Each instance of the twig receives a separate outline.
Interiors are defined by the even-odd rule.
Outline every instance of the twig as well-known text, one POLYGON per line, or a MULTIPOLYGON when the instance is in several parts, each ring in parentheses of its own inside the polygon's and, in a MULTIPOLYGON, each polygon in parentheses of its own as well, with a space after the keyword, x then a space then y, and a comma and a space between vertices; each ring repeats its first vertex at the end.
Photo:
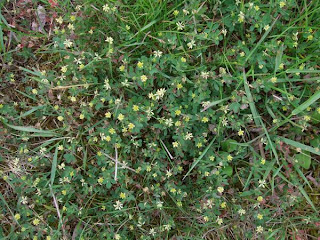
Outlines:
MULTIPOLYGON (((124 168, 132 171, 136 173, 137 173, 136 170, 133 169, 118 161, 118 165, 119 164, 124 168)), ((112 157, 105 153, 102 153, 111 160, 115 162, 116 164, 116 160, 112 157)))
POLYGON ((162 144, 163 145, 165 149, 171 160, 173 160, 173 157, 169 151, 166 146, 160 138, 161 145, 162 144))
POLYGON ((115 181, 117 181, 117 177, 118 167, 118 156, 117 147, 115 144, 115 176, 114 177, 115 181))
POLYGON ((63 234, 67 239, 67 237, 64 224, 63 223, 59 208, 59 206, 56 198, 53 192, 53 190, 51 184, 49 184, 50 191, 53 197, 54 204, 57 211, 58 217, 60 221, 63 233, 63 234))

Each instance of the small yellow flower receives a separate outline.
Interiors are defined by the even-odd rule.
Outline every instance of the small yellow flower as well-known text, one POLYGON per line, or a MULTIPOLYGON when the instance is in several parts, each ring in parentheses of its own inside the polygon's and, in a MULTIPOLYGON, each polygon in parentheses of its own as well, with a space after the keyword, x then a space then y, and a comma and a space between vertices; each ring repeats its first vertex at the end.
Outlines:
POLYGON ((282 69, 280 70, 284 69, 284 64, 282 62, 279 66, 279 69, 282 69))
POLYGON ((142 75, 140 79, 141 79, 142 82, 146 82, 147 78, 147 76, 146 75, 142 75))
POLYGON ((79 118, 82 120, 83 120, 85 116, 83 115, 85 114, 80 114, 79 118))
POLYGON ((32 223, 34 223, 32 224, 36 226, 40 224, 40 220, 37 218, 35 219, 34 219, 32 223))
POLYGON ((183 85, 180 83, 177 84, 177 88, 179 91, 182 87, 183 89, 183 85))
POLYGON ((217 225, 221 225, 223 223, 223 219, 218 216, 217 220, 215 221, 219 224, 217 225))
POLYGON ((175 113, 177 116, 181 115, 181 110, 179 109, 175 111, 175 113))
POLYGON ((60 24, 64 23, 63 22, 63 19, 61 16, 55 20, 60 24))
POLYGON ((210 156, 209 159, 210 161, 214 161, 215 159, 215 157, 214 156, 210 156))
POLYGON ((105 115, 106 118, 111 118, 111 113, 110 112, 106 112, 105 115))
POLYGON ((179 13, 178 9, 177 11, 176 9, 173 13, 174 16, 177 16, 179 13))
POLYGON ((201 121, 204 123, 206 123, 210 120, 206 117, 203 117, 201 121))
POLYGON ((125 199, 126 198, 126 194, 122 192, 120 194, 120 198, 123 199, 125 199))
POLYGON ((277 82, 277 77, 273 77, 269 80, 273 83, 277 82))
POLYGON ((223 187, 218 187, 217 190, 219 193, 223 193, 224 189, 223 187))
POLYGON ((117 133, 116 132, 114 128, 110 128, 109 131, 110 135, 111 134, 117 133))
POLYGON ((226 209, 226 202, 222 202, 224 203, 221 203, 220 207, 224 209, 225 207, 226 209))
POLYGON ((199 143, 198 142, 196 146, 198 147, 196 148, 200 148, 204 145, 200 142, 199 143))
POLYGON ((18 220, 21 218, 21 215, 19 214, 15 214, 14 217, 17 221, 18 220))
POLYGON ((257 200, 258 202, 262 202, 263 201, 263 197, 262 196, 258 196, 257 200))
POLYGON ((185 63, 186 62, 186 58, 182 57, 181 58, 181 62, 185 63))
POLYGON ((62 190, 62 192, 61 192, 64 196, 65 194, 66 196, 67 192, 66 190, 62 190))
POLYGON ((37 89, 32 89, 32 93, 36 95, 38 93, 37 89))
POLYGON ((109 135, 105 137, 105 139, 108 143, 109 142, 111 141, 111 137, 109 135))
POLYGON ((67 66, 63 66, 62 68, 61 66, 61 72, 66 73, 68 69, 67 70, 67 66))
POLYGON ((311 117, 306 115, 305 117, 304 115, 304 120, 306 121, 310 121, 311 119, 311 117))
POLYGON ((56 118, 60 121, 63 121, 65 119, 61 116, 59 116, 56 118))
POLYGON ((80 71, 84 69, 85 65, 84 64, 80 64, 79 67, 79 69, 80 71))
POLYGON ((135 126, 133 123, 129 123, 128 126, 128 127, 131 131, 135 126))
POLYGON ((46 239, 47 240, 51 240, 51 236, 47 236, 46 239))
POLYGON ((142 67, 143 69, 143 64, 144 66, 143 62, 138 61, 140 62, 137 63, 137 67, 141 69, 142 67))
POLYGON ((308 35, 307 39, 310 41, 313 40, 314 36, 313 38, 313 35, 308 35))
POLYGON ((176 128, 177 127, 181 126, 181 121, 176 121, 175 124, 176 128))
POLYGON ((76 102, 76 98, 73 96, 70 98, 71 102, 76 102))
POLYGON ((258 234, 259 233, 262 233, 264 230, 262 226, 258 226, 256 230, 258 234))
POLYGON ((260 7, 258 6, 256 6, 254 7, 256 11, 259 11, 260 9, 260 7))
POLYGON ((227 159, 228 161, 232 161, 233 157, 229 154, 227 157, 227 159))
POLYGON ((97 180, 99 184, 102 184, 104 180, 104 179, 105 178, 101 177, 97 180))
POLYGON ((177 142, 173 142, 172 144, 174 148, 177 148, 179 145, 179 143, 177 142))
POLYGON ((238 136, 243 136, 244 134, 244 132, 241 128, 238 132, 238 136))
POLYGON ((122 64, 119 68, 119 69, 122 73, 125 69, 125 66, 123 65, 122 64))
POLYGON ((118 120, 121 121, 124 119, 124 115, 120 113, 118 116, 118 120))
POLYGON ((281 1, 280 4, 279 2, 280 8, 282 8, 286 5, 285 1, 281 1))
POLYGON ((176 189, 175 188, 171 188, 170 191, 172 193, 176 193, 176 189))
POLYGON ((263 215, 262 214, 258 214, 257 217, 260 221, 261 220, 263 219, 263 215))
POLYGON ((133 109, 132 107, 133 111, 139 111, 139 106, 137 105, 133 105, 133 109))

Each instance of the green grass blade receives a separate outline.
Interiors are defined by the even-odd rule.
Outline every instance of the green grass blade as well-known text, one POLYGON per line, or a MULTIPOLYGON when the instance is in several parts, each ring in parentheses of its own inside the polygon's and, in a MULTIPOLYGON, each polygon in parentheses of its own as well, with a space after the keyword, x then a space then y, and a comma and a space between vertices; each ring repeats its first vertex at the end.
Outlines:
POLYGON ((202 153, 199 157, 192 165, 188 172, 186 173, 182 180, 184 180, 191 172, 194 168, 205 155, 210 148, 214 142, 216 138, 215 136, 210 143, 202 153))
POLYGON ((302 186, 298 186, 298 188, 307 201, 311 206, 314 210, 316 212, 318 212, 315 206, 304 189, 303 188, 302 186))
POLYGON ((280 16, 279 14, 276 19, 274 21, 270 27, 264 34, 253 49, 250 52, 246 58, 244 62, 247 62, 250 58, 252 55, 265 39, 268 35, 279 18, 280 16))
POLYGON ((212 102, 207 106, 203 109, 200 111, 203 112, 212 107, 221 103, 230 99, 230 97, 225 98, 220 100, 217 100, 212 102))
POLYGON ((282 137, 280 137, 280 140, 287 144, 288 144, 296 148, 300 148, 301 149, 309 152, 320 156, 320 151, 318 151, 314 148, 303 144, 286 138, 282 137))
POLYGON ((42 134, 44 134, 46 137, 51 136, 56 136, 57 134, 55 132, 47 130, 42 130, 31 127, 19 126, 17 126, 5 123, 6 122, 2 121, 5 126, 6 124, 6 126, 18 131, 27 132, 42 134))
POLYGON ((312 104, 317 101, 320 97, 320 90, 318 91, 314 94, 306 101, 302 104, 297 107, 297 108, 292 111, 292 115, 296 115, 298 114, 307 108, 312 104))
POLYGON ((285 71, 287 72, 285 73, 320 73, 320 70, 308 70, 304 69, 306 70, 294 69, 289 69, 285 71))
POLYGON ((40 109, 46 106, 44 105, 40 105, 42 106, 38 106, 34 107, 28 111, 24 113, 18 117, 13 120, 20 119, 27 116, 40 109))
POLYGON ((54 181, 56 173, 57 163, 58 149, 58 145, 55 150, 55 151, 52 163, 51 173, 50 178, 51 186, 53 186, 54 181))

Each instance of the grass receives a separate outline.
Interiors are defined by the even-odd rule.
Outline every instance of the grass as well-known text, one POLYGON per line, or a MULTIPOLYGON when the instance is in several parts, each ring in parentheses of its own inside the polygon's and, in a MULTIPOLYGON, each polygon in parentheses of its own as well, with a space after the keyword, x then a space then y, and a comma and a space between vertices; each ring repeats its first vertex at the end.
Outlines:
POLYGON ((277 0, 268 2, 259 0, 253 2, 227 0, 193 1, 160 0, 115 1, 80 0, 74 1, 39 0, 35 1, 1 1, 0 9, 0 239, 208 239, 319 239, 320 141, 320 93, 319 76, 320 1, 277 0))

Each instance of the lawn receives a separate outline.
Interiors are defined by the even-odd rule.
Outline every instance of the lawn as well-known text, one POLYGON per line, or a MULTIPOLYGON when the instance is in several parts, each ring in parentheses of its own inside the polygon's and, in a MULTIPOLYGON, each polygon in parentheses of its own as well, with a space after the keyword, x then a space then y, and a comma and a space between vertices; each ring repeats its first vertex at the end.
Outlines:
POLYGON ((62 240, 137 239, 178 240, 221 239, 320 240, 320 230, 320 6, 320 0, 219 0, 135 0, 1 0, 0 8, 0 239, 62 240))

